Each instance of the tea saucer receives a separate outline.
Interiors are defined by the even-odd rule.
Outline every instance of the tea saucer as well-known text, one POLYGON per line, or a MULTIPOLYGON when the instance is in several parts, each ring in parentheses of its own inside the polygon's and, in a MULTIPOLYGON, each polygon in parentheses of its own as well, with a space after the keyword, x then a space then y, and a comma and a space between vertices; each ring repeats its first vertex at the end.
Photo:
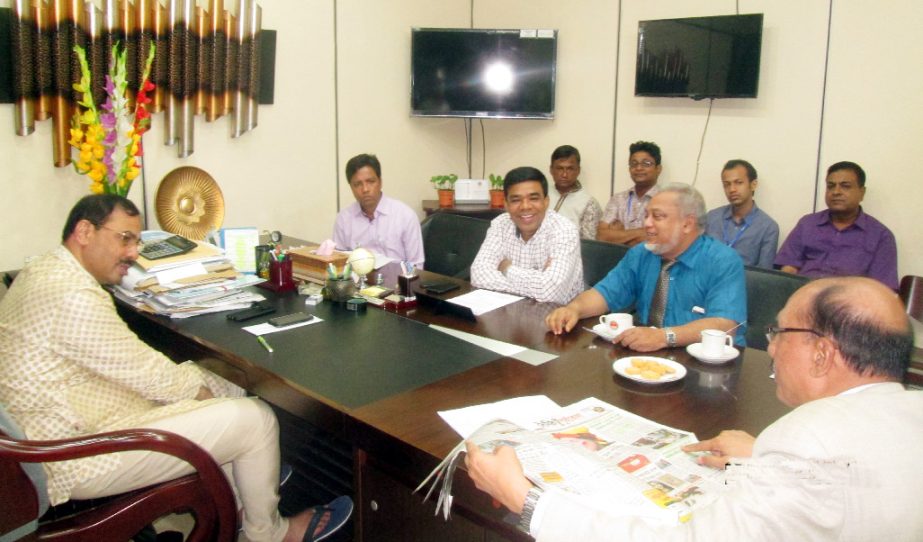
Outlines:
POLYGON ((595 325, 592 329, 593 333, 602 338, 608 341, 611 341, 618 337, 621 333, 627 329, 630 329, 635 326, 621 328, 613 332, 606 324, 600 323, 595 325))
POLYGON ((701 362, 711 364, 720 364, 734 359, 739 355, 739 351, 735 348, 730 346, 725 346, 724 350, 720 356, 706 356, 703 351, 703 347, 701 343, 694 343, 686 346, 686 351, 701 362))

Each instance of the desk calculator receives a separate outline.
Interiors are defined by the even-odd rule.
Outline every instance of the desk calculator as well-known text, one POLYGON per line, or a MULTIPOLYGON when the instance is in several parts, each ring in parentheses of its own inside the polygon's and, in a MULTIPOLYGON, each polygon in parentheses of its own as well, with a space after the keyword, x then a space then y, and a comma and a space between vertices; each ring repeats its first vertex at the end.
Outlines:
POLYGON ((179 235, 175 235, 162 240, 149 243, 145 243, 139 254, 149 260, 154 260, 182 254, 186 253, 196 248, 197 244, 179 235))

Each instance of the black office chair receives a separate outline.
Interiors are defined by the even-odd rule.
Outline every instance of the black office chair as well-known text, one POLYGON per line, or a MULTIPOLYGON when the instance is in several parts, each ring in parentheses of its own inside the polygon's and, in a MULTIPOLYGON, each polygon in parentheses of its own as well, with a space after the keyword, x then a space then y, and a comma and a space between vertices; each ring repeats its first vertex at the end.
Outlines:
POLYGON ((899 291, 900 298, 904 304, 907 315, 923 323, 923 277, 911 275, 906 275, 901 279, 899 291))
POLYGON ((587 287, 591 287, 604 278, 609 271, 617 265, 631 247, 626 245, 609 243, 595 240, 581 239, 581 256, 583 265, 584 281, 587 287))
POLYGON ((745 266, 745 278, 746 282, 748 317, 746 339, 748 347, 765 350, 768 346, 765 334, 766 326, 775 322, 777 314, 784 306, 791 295, 810 280, 806 277, 774 270, 745 266))
POLYGON ((436 213, 427 217, 421 225, 425 258, 425 270, 466 280, 470 280, 470 268, 486 236, 491 221, 449 213, 436 213))

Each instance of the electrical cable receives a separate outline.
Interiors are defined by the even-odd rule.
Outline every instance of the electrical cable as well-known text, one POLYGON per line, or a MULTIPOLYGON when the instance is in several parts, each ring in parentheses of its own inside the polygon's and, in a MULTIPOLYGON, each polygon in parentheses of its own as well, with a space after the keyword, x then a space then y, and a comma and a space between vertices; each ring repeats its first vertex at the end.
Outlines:
POLYGON ((469 177, 470 179, 471 163, 471 136, 469 132, 469 127, 470 119, 464 118, 463 121, 465 129, 465 135, 466 149, 465 153, 466 161, 466 166, 469 173, 469 177))
POLYGON ((482 146, 482 174, 481 178, 486 180, 486 139, 484 127, 483 123, 483 119, 478 119, 481 130, 482 146))
POLYGON ((714 98, 709 98, 709 106, 705 124, 701 138, 700 143, 700 147, 697 158, 694 178, 691 186, 695 186, 699 170, 700 161, 704 146, 704 143, 706 135, 714 101, 714 98))

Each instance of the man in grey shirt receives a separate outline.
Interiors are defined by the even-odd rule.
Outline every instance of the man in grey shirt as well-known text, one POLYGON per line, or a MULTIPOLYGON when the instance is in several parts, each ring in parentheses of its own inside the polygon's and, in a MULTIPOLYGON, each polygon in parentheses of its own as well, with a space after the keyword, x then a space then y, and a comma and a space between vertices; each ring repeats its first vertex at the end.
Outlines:
POLYGON ((778 245, 779 228, 776 222, 758 207, 753 199, 758 183, 756 169, 746 160, 735 159, 727 162, 721 172, 722 183, 729 205, 711 210, 707 215, 706 233, 737 251, 746 265, 772 269, 778 245))

